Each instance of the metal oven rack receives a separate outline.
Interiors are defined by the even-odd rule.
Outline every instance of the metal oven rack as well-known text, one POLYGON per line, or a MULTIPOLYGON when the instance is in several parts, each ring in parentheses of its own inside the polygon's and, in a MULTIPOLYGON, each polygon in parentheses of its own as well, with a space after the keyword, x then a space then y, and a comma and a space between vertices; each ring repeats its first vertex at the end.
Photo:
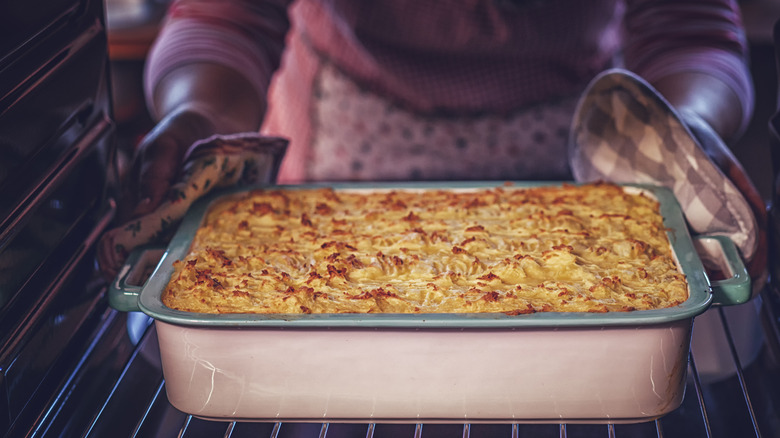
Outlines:
POLYGON ((680 408, 657 420, 635 424, 345 424, 338 423, 324 424, 231 422, 208 421, 184 414, 171 406, 166 396, 154 326, 145 314, 123 313, 106 308, 75 368, 52 399, 49 410, 36 414, 33 430, 23 433, 11 432, 10 436, 40 437, 44 436, 194 438, 246 438, 330 438, 357 437, 361 438, 518 437, 544 438, 551 437, 581 438, 600 437, 641 438, 647 437, 682 438, 714 437, 721 438, 780 437, 780 333, 778 329, 780 294, 765 289, 748 304, 753 314, 747 319, 736 320, 729 313, 734 307, 712 309, 694 321, 694 339, 698 331, 706 340, 715 341, 727 360, 728 369, 717 375, 711 372, 711 358, 694 347, 690 356, 686 395, 680 408), (746 321, 755 326, 757 333, 743 336, 746 321), (757 341, 759 348, 745 349, 745 343, 757 341), (702 324, 706 314, 712 319, 705 328, 702 324))

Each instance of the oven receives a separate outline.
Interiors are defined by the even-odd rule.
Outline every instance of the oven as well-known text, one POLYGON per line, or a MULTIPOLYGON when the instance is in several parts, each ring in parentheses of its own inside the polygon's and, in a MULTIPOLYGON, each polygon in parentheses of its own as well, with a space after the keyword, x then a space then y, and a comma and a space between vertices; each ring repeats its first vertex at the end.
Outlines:
POLYGON ((94 252, 97 239, 112 221, 117 184, 117 146, 128 140, 116 126, 103 4, 99 0, 36 2, 4 2, 0 16, 0 393, 0 435, 8 437, 495 437, 780 437, 780 302, 778 293, 769 285, 745 305, 713 308, 695 320, 684 401, 679 408, 657 420, 634 424, 419 424, 412 419, 403 423, 342 423, 230 422, 208 421, 178 411, 167 401, 154 323, 143 313, 119 312, 109 307, 105 282, 96 272, 94 252))

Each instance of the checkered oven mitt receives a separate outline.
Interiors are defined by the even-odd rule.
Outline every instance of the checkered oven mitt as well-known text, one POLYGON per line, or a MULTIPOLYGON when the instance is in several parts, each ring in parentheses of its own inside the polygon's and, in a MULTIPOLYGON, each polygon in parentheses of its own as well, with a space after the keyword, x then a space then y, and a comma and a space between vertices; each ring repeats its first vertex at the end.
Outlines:
MULTIPOLYGON (((621 183, 644 183, 664 186, 673 190, 693 233, 728 236, 738 247, 746 263, 761 256, 759 224, 750 204, 735 185, 707 155, 708 142, 722 142, 708 124, 693 114, 679 114, 644 80, 625 70, 610 70, 601 74, 591 82, 579 102, 574 116, 569 144, 569 157, 574 177, 578 181, 606 180, 621 183)), ((721 144, 718 152, 730 154, 728 148, 721 144)))
POLYGON ((99 242, 97 259, 101 270, 109 279, 114 277, 130 252, 137 247, 150 244, 162 244, 170 238, 177 225, 194 202, 214 189, 245 184, 271 183, 275 181, 288 141, 282 138, 264 136, 254 133, 245 133, 225 136, 217 135, 194 143, 185 155, 181 178, 169 190, 166 200, 152 213, 132 220, 106 232, 99 242))

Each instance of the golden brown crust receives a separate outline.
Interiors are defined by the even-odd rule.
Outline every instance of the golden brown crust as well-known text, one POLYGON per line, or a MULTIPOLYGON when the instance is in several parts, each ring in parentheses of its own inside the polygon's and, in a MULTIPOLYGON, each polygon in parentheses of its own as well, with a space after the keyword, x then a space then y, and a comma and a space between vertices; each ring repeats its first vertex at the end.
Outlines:
POLYGON ((537 312, 600 312, 642 310, 675 306, 688 298, 686 278, 677 269, 656 201, 642 194, 630 194, 618 186, 602 183, 582 186, 571 185, 455 191, 443 190, 421 191, 336 191, 329 189, 309 189, 256 191, 220 201, 210 209, 185 259, 174 264, 174 272, 162 300, 170 308, 202 313, 425 313, 502 312, 512 315, 537 312))

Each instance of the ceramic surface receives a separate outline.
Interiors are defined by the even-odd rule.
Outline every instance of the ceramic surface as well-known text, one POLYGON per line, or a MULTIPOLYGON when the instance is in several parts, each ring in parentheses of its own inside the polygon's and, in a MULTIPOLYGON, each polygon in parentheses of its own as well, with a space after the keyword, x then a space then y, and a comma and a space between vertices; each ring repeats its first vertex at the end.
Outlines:
POLYGON ((205 418, 301 421, 485 421, 618 422, 654 419, 678 407, 683 397, 691 329, 690 319, 666 324, 636 328, 464 330, 357 330, 213 329, 156 322, 169 401, 180 410, 205 418))

